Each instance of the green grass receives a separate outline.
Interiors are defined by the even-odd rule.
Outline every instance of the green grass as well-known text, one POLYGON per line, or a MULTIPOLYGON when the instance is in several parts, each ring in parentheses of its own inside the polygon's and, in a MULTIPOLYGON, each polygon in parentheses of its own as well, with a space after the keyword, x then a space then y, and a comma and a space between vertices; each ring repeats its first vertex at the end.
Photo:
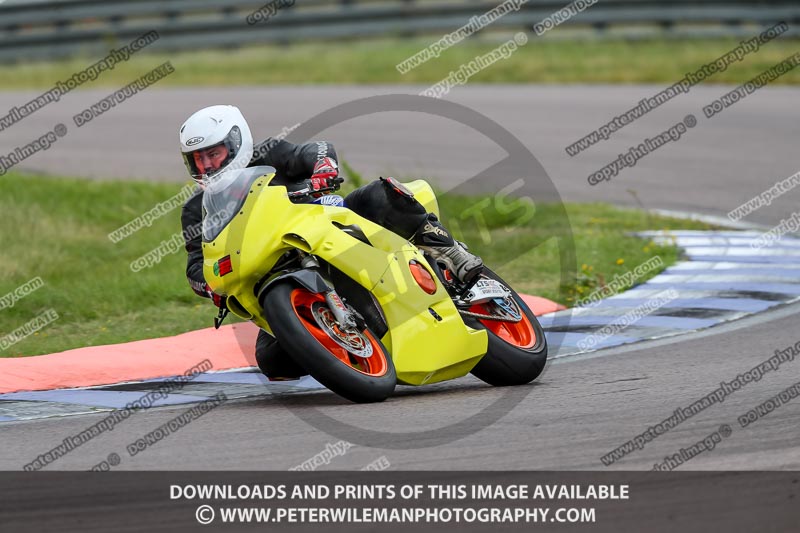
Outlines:
MULTIPOLYGON (((615 275, 621 275, 656 256, 661 256, 665 268, 679 260, 679 250, 673 246, 658 245, 650 240, 632 236, 631 233, 649 229, 675 230, 680 229, 713 229, 708 224, 662 217, 637 210, 617 208, 606 204, 539 204, 527 214, 520 199, 501 212, 485 200, 486 208, 481 210, 483 222, 478 223, 473 213, 476 198, 445 196, 439 199, 444 221, 462 239, 469 244, 472 251, 485 258, 487 264, 520 292, 542 296, 571 307, 577 301, 611 281, 615 275)), ((637 280, 636 284, 646 281, 664 269, 659 269, 637 280)))
POLYGON ((185 251, 167 257, 161 264, 136 274, 129 269, 130 262, 157 246, 161 241, 180 231, 180 209, 118 244, 109 241, 108 233, 177 193, 179 186, 151 183, 126 183, 26 176, 10 173, 0 180, 0 232, 3 236, 3 253, 0 257, 0 268, 3 272, 0 294, 6 294, 33 277, 40 276, 46 285, 19 301, 13 308, 0 311, 0 333, 9 333, 46 309, 53 307, 61 318, 53 324, 2 352, 1 356, 29 355, 52 352, 76 347, 107 344, 176 334, 210 325, 214 312, 188 288, 184 277, 185 251))
MULTIPOLYGON (((182 186, 178 184, 96 181, 27 175, 11 172, 0 180, 0 232, 3 236, 3 253, 0 257, 0 297, 39 275, 45 285, 7 309, 0 310, 0 336, 4 336, 51 307, 58 312, 60 319, 0 353, 0 357, 35 355, 74 348, 166 336, 211 326, 215 310, 210 301, 197 297, 188 286, 184 274, 186 257, 183 249, 163 259, 161 263, 135 274, 129 268, 130 263, 180 231, 180 208, 119 243, 111 243, 107 234, 176 194, 182 186)), ((654 228, 705 228, 703 224, 662 218, 600 204, 567 206, 568 220, 560 216, 559 205, 535 205, 536 219, 525 222, 518 217, 527 210, 505 199, 512 212, 504 214, 492 207, 483 211, 486 227, 477 226, 462 214, 483 197, 440 197, 443 212, 461 238, 520 290, 541 295, 569 304, 572 298, 659 253, 667 265, 676 259, 676 250, 625 235, 630 231, 654 228), (575 242, 578 273, 562 284, 556 244, 552 237, 566 235, 571 227, 575 242), (540 240, 547 241, 541 246, 533 246, 540 240)))
MULTIPOLYGON (((158 82, 158 86, 211 86, 297 84, 433 84, 477 56, 488 52, 499 45, 499 41, 476 38, 462 42, 406 74, 400 74, 394 66, 436 41, 434 36, 409 40, 393 39, 249 47, 235 50, 148 54, 143 52, 84 86, 119 88, 166 60, 171 61, 177 72, 158 82)), ((670 84, 739 45, 735 39, 566 41, 534 37, 509 58, 498 62, 474 76, 469 82, 484 83, 645 83, 670 84)), ((0 89, 49 88, 58 80, 63 80, 94 62, 98 58, 79 58, 57 63, 28 63, 16 66, 0 66, 0 89)), ((722 72, 708 78, 707 83, 740 83, 748 80, 800 49, 800 39, 777 38, 722 72)), ((800 69, 795 69, 776 80, 774 84, 800 84, 800 69)))

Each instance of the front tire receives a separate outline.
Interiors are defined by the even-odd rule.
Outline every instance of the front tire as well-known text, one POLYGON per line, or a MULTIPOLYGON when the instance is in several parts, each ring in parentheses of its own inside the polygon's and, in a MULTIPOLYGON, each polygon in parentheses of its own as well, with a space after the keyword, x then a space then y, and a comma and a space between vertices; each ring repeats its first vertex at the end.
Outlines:
POLYGON ((287 281, 277 283, 265 296, 262 302, 266 318, 282 348, 315 379, 335 393, 356 403, 382 402, 393 393, 396 385, 396 372, 390 355, 379 339, 367 328, 358 334, 342 332, 330 319, 332 315, 322 294, 312 292, 287 281))
MULTIPOLYGON (((506 282, 490 269, 484 267, 483 276, 500 282, 511 291, 511 295, 523 318, 517 323, 502 322, 465 317, 465 322, 471 327, 486 330, 488 335, 488 348, 486 354, 473 369, 471 373, 483 381, 494 386, 504 386, 521 385, 529 383, 538 377, 544 369, 547 361, 547 342, 542 328, 535 316, 518 294, 506 282)), ((472 307, 470 311, 482 314, 491 314, 488 304, 481 304, 472 307)))

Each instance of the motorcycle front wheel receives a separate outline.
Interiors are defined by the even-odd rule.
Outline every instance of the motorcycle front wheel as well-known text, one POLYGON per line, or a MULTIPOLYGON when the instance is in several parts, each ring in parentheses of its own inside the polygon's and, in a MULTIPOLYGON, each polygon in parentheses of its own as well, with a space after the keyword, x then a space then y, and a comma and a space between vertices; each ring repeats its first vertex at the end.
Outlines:
POLYGON ((390 355, 378 337, 368 328, 361 331, 342 331, 336 322, 323 294, 315 293, 288 281, 276 283, 265 296, 262 302, 266 319, 281 347, 314 378, 333 392, 355 403, 382 402, 393 393, 397 382, 395 368, 390 355))

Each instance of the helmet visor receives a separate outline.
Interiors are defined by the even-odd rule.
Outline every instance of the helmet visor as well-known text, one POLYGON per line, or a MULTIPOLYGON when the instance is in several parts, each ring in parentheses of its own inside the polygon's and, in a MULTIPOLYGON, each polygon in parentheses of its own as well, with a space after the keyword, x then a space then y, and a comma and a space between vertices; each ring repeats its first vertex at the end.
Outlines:
POLYGON ((238 127, 234 126, 227 135, 223 141, 212 146, 202 148, 189 152, 182 152, 185 164, 192 178, 199 182, 210 179, 228 168, 241 148, 242 140, 241 133, 238 127))

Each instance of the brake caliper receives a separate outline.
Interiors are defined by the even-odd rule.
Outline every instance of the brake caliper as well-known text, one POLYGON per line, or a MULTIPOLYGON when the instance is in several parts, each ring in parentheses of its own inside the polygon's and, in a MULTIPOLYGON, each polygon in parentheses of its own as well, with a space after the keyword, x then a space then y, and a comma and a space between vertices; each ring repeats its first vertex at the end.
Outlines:
POLYGON ((326 302, 340 327, 344 330, 350 330, 356 328, 357 325, 356 320, 353 314, 344 303, 334 289, 325 294, 326 302))

